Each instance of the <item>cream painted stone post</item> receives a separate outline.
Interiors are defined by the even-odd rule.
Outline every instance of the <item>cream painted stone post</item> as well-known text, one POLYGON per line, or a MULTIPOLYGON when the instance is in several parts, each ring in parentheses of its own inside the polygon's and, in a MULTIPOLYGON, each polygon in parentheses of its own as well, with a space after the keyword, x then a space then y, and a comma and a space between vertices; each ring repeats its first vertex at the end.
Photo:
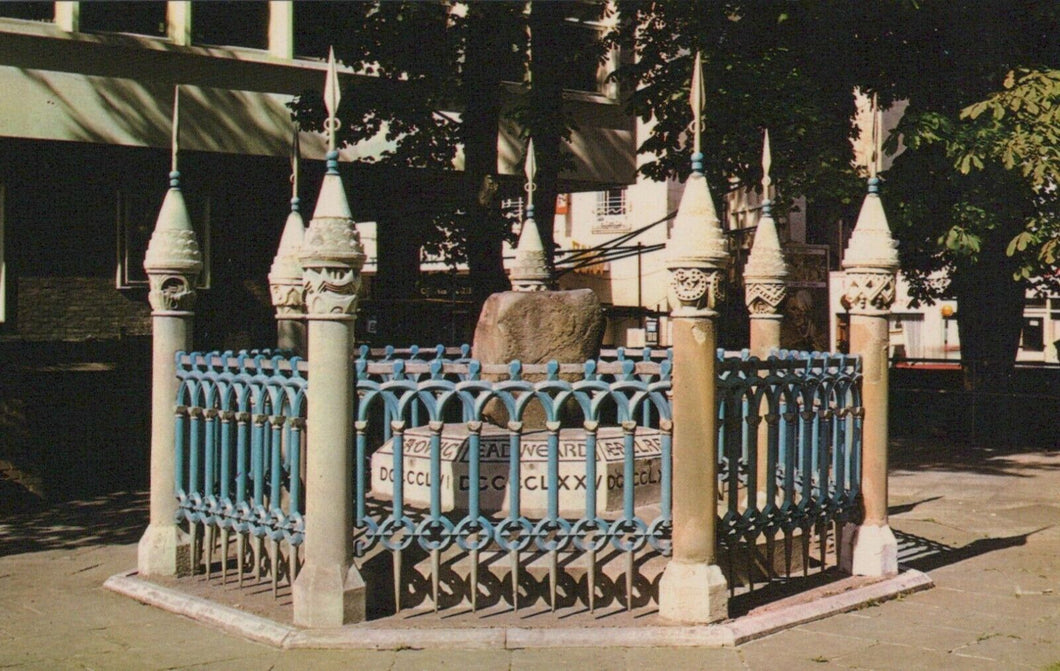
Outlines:
POLYGON ((191 538, 176 524, 177 503, 175 487, 175 408, 177 384, 175 361, 175 352, 191 349, 196 284, 203 262, 179 184, 179 173, 175 170, 170 174, 171 186, 165 197, 145 256, 144 267, 149 279, 149 299, 152 309, 153 349, 152 358, 152 415, 151 419, 150 510, 149 525, 138 545, 138 570, 141 575, 171 576, 188 575, 191 570, 191 538))
POLYGON ((352 347, 360 274, 365 258, 338 170, 338 154, 334 148, 335 111, 340 103, 334 55, 330 55, 325 100, 329 113, 329 149, 327 167, 314 215, 305 233, 300 255, 308 323, 308 379, 305 562, 293 586, 294 623, 305 627, 333 627, 363 621, 365 614, 365 584, 352 559, 353 508, 351 478, 353 464, 351 431, 354 391, 352 347))
POLYGON ((288 215, 278 248, 268 277, 272 303, 276 310, 277 330, 277 347, 290 350, 299 356, 306 356, 306 328, 303 277, 303 271, 299 256, 303 242, 305 230, 303 219, 299 210, 299 200, 296 195, 291 201, 291 211, 288 215))
MULTIPOLYGON (((765 132, 763 150, 763 204, 751 252, 744 270, 745 303, 749 311, 750 323, 750 351, 752 355, 763 359, 769 356, 771 351, 780 347, 780 340, 782 317, 780 310, 787 293, 788 269, 781 250, 770 198, 771 180, 770 176, 771 158, 768 131, 765 132)), ((770 475, 768 466, 768 424, 762 420, 758 429, 757 475, 758 503, 760 508, 765 506, 766 481, 770 475)), ((762 407, 759 415, 764 418, 769 408, 762 407)))
POLYGON ((659 589, 660 614, 664 619, 686 623, 708 623, 727 618, 728 587, 716 560, 717 478, 717 445, 715 392, 716 302, 719 298, 727 252, 719 221, 702 168, 699 135, 703 102, 700 58, 697 53, 692 90, 692 101, 695 120, 693 170, 686 185, 667 247, 674 356, 673 377, 672 508, 672 556, 662 576, 659 589))
POLYGON ((897 542, 888 522, 888 361, 890 308, 895 298, 896 273, 898 266, 897 243, 891 235, 878 190, 879 181, 874 172, 842 265, 847 276, 843 302, 850 314, 850 351, 862 357, 862 405, 864 409, 861 483, 864 517, 860 525, 848 524, 843 531, 843 569, 855 575, 879 576, 897 574, 897 542))

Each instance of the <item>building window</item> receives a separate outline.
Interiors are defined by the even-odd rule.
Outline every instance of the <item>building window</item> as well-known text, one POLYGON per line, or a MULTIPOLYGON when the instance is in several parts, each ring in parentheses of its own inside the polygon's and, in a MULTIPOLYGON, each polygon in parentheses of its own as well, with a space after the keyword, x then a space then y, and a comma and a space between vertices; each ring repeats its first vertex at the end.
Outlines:
MULTIPOLYGON (((117 261, 116 288, 126 289, 148 285, 148 277, 143 267, 144 257, 157 220, 159 210, 163 197, 156 194, 117 192, 117 261)), ((203 269, 199 278, 198 289, 209 289, 211 281, 210 203, 208 197, 196 197, 185 193, 185 200, 203 258, 203 269)))
POLYGON ((595 208, 595 218, 592 233, 624 233, 630 230, 628 215, 627 192, 626 188, 618 188, 597 192, 597 200, 595 208))
POLYGON ((1029 351, 1039 352, 1044 350, 1044 336, 1043 317, 1027 317, 1023 319, 1022 340, 1022 349, 1029 351))
POLYGON ((82 31, 117 32, 153 36, 166 36, 166 4, 158 2, 136 2, 116 0, 105 2, 80 2, 80 11, 79 26, 82 31))
POLYGON ((295 2, 293 6, 294 36, 294 54, 299 57, 325 59, 331 46, 343 43, 350 32, 357 31, 363 23, 363 12, 360 6, 347 2, 323 0, 318 2, 295 2))
POLYGON ((50 22, 54 21, 54 3, 48 2, 6 2, 0 2, 0 17, 4 17, 27 20, 50 22))
POLYGON ((192 30, 193 42, 199 44, 244 47, 264 50, 268 48, 269 12, 268 2, 228 0, 214 0, 209 2, 199 1, 192 3, 192 30))

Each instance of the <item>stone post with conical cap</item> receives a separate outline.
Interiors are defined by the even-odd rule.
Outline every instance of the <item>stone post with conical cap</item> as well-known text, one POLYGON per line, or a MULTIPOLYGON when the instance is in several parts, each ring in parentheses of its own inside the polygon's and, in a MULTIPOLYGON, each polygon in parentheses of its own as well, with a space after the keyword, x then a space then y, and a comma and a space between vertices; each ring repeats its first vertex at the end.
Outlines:
POLYGON ((685 188, 667 247, 674 359, 673 376, 672 511, 673 515, 672 556, 662 576, 659 589, 660 616, 668 620, 687 623, 708 623, 727 618, 728 587, 716 560, 717 481, 715 376, 717 303, 720 298, 728 252, 702 166, 703 155, 700 150, 701 118, 704 100, 700 56, 696 55, 692 84, 692 105, 695 124, 693 169, 685 188))
MULTIPOLYGON (((751 251, 744 269, 745 303, 749 311, 750 331, 750 354, 765 359, 771 351, 780 347, 782 316, 780 309, 787 294, 788 269, 783 256, 773 215, 770 189, 772 182, 770 175, 771 155, 768 130, 764 132, 763 151, 763 203, 751 251)), ((767 480, 772 474, 769 464, 768 446, 769 420, 776 421, 776 417, 763 405, 759 410, 756 481, 760 509, 766 505, 767 480)))
POLYGON ((300 200, 298 196, 298 133, 296 129, 294 136, 292 155, 292 188, 291 209, 287 217, 278 248, 268 276, 272 303, 276 310, 277 330, 277 347, 290 351, 299 356, 306 356, 306 332, 303 271, 299 257, 304 238, 305 226, 300 210, 300 200))
POLYGON ((353 471, 351 423, 354 393, 353 360, 354 321, 364 255, 338 170, 338 154, 335 149, 336 111, 340 99, 334 53, 329 56, 325 101, 328 112, 329 151, 327 155, 327 168, 314 212, 300 250, 308 328, 308 377, 305 562, 292 588, 294 620, 299 626, 332 627, 362 621, 365 616, 365 584, 352 559, 353 507, 351 477, 353 471))
POLYGON ((150 475, 151 481, 149 526, 140 540, 138 550, 138 570, 141 575, 176 576, 191 573, 191 540, 177 523, 177 503, 175 487, 175 411, 177 383, 175 353, 191 349, 196 287, 203 261, 180 186, 180 174, 177 169, 179 126, 179 90, 175 94, 173 115, 172 164, 170 187, 165 196, 145 256, 144 267, 149 279, 149 300, 152 310, 152 402, 150 475))
POLYGON ((761 358, 767 356, 771 350, 780 346, 781 307, 787 293, 786 281, 788 276, 788 270, 781 248, 773 214, 769 190, 772 182, 770 177, 771 157, 768 131, 765 132, 763 150, 763 203, 751 251, 744 269, 745 302, 750 314, 750 353, 761 358))
POLYGON ((888 523, 888 366, 890 309, 895 299, 897 270, 899 266, 897 243, 892 237, 879 193, 878 165, 880 154, 880 113, 873 101, 873 156, 870 160, 868 189, 842 263, 845 274, 845 289, 842 300, 850 315, 850 352, 862 356, 862 405, 863 409, 861 490, 863 503, 863 519, 860 525, 848 525, 843 532, 842 568, 856 575, 881 576, 897 573, 897 541, 888 523))

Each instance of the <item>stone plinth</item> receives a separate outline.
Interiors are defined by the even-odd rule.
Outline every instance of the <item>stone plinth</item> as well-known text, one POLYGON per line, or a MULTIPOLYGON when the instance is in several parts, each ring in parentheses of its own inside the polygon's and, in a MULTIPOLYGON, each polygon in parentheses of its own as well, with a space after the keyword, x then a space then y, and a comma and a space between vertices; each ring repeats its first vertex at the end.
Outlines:
MULTIPOLYGON (((487 424, 483 425, 480 442, 480 471, 478 487, 482 513, 507 512, 509 499, 510 438, 508 431, 487 424)), ((586 433, 580 429, 560 429, 558 455, 559 515, 577 519, 585 514, 586 490, 591 486, 586 477, 586 433)), ((622 511, 624 479, 624 436, 621 427, 603 427, 598 430, 596 449, 596 502, 598 515, 622 511)), ((443 511, 467 510, 470 485, 468 474, 468 428, 462 424, 445 424, 441 436, 441 503, 443 511)), ((522 434, 520 450, 520 513, 532 517, 544 516, 547 510, 548 484, 548 432, 534 431, 522 434)), ((403 448, 404 504, 417 508, 429 508, 431 488, 430 467, 430 430, 425 426, 404 431, 403 448)), ((661 435, 657 430, 637 428, 634 441, 634 490, 636 506, 658 504, 661 490, 661 435)), ((393 486, 393 440, 389 440, 371 456, 371 491, 374 498, 391 500, 393 486)))

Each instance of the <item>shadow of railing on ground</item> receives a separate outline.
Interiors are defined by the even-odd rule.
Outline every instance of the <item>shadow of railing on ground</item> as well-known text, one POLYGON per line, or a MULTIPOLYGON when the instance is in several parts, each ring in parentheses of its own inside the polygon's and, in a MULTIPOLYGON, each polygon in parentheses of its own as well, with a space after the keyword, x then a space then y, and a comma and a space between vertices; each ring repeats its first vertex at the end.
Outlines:
POLYGON ((951 546, 931 539, 900 531, 893 530, 898 542, 898 559, 900 568, 917 570, 927 572, 988 553, 1025 545, 1029 536, 1044 530, 1047 526, 1030 532, 1006 537, 977 539, 963 546, 951 546))

